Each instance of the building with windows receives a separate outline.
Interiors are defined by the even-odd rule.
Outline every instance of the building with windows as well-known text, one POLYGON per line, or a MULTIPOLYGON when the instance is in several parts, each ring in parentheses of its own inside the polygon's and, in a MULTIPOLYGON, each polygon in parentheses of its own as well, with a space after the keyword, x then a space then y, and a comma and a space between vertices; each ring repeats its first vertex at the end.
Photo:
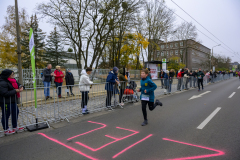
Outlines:
POLYGON ((187 68, 191 70, 195 70, 201 67, 204 70, 208 70, 210 66, 209 67, 210 61, 209 62, 210 58, 211 49, 210 49, 196 41, 190 39, 188 40, 172 41, 168 42, 158 41, 157 45, 158 46, 153 48, 150 44, 148 49, 148 53, 152 55, 151 57, 152 59, 150 60, 163 60, 161 59, 166 58, 168 59, 175 56, 175 57, 179 57, 178 63, 180 62, 185 64, 187 68))

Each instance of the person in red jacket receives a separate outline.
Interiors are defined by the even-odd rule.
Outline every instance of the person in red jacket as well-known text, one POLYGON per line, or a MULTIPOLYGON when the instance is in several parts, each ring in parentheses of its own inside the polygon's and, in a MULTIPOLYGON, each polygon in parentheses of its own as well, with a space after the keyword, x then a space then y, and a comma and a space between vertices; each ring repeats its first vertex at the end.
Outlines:
POLYGON ((177 90, 181 91, 182 81, 182 70, 181 68, 178 72, 177 77, 178 81, 177 90))
POLYGON ((62 98, 61 93, 61 89, 63 88, 61 88, 64 76, 63 72, 60 70, 60 66, 56 66, 56 70, 54 72, 55 76, 54 74, 55 79, 54 82, 56 86, 56 92, 58 93, 58 97, 61 98, 62 98))

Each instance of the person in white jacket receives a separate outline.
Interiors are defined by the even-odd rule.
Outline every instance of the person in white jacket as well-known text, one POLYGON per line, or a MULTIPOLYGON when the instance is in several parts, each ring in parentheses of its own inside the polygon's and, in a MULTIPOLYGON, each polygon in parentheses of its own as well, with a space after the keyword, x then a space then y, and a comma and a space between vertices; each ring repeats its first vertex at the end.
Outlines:
POLYGON ((90 80, 89 75, 91 74, 92 70, 93 69, 89 67, 87 68, 85 69, 87 70, 82 70, 79 84, 80 91, 82 95, 82 101, 81 105, 82 109, 82 114, 87 114, 89 113, 87 109, 87 104, 89 99, 88 94, 90 90, 90 86, 94 83, 91 81, 90 80))

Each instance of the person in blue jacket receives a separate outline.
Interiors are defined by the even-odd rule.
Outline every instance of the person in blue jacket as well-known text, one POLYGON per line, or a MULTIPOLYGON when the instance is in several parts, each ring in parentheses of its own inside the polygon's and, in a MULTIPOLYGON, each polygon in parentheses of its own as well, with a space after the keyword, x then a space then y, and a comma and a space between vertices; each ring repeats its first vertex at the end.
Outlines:
POLYGON ((105 86, 105 90, 107 90, 106 106, 109 109, 111 109, 111 100, 113 95, 118 92, 117 86, 120 84, 118 77, 117 78, 118 72, 118 68, 116 67, 114 67, 112 71, 110 71, 106 81, 107 82, 105 86))
POLYGON ((152 111, 154 110, 157 105, 163 106, 162 105, 162 103, 158 100, 157 99, 154 104, 155 95, 154 97, 154 91, 157 87, 155 83, 148 77, 149 71, 147 69, 143 69, 145 70, 142 70, 141 75, 142 80, 141 81, 141 88, 137 90, 139 91, 137 92, 141 92, 141 96, 140 97, 142 105, 142 110, 144 119, 144 123, 143 121, 142 126, 144 126, 148 124, 147 113, 146 109, 148 103, 149 110, 152 111))

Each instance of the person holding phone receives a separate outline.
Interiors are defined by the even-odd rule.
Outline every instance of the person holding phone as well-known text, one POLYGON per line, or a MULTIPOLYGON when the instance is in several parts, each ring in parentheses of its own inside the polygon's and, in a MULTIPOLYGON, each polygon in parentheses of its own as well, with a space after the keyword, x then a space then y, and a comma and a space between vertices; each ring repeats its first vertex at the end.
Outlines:
POLYGON ((18 127, 17 125, 19 110, 17 104, 20 97, 20 92, 22 92, 24 88, 25 87, 18 83, 14 77, 14 73, 12 70, 6 69, 2 71, 2 72, 0 75, 0 104, 2 112, 2 120, 1 120, 4 131, 5 136, 6 135, 15 134, 13 133, 24 131, 24 128, 22 127, 18 127), (11 114, 12 124, 12 130, 9 128, 8 121, 11 114))
POLYGON ((61 88, 63 81, 64 75, 62 71, 60 69, 62 68, 60 66, 56 66, 56 71, 55 69, 54 74, 55 80, 54 80, 56 87, 56 91, 57 93, 59 98, 62 98, 61 93, 62 86, 61 88))

